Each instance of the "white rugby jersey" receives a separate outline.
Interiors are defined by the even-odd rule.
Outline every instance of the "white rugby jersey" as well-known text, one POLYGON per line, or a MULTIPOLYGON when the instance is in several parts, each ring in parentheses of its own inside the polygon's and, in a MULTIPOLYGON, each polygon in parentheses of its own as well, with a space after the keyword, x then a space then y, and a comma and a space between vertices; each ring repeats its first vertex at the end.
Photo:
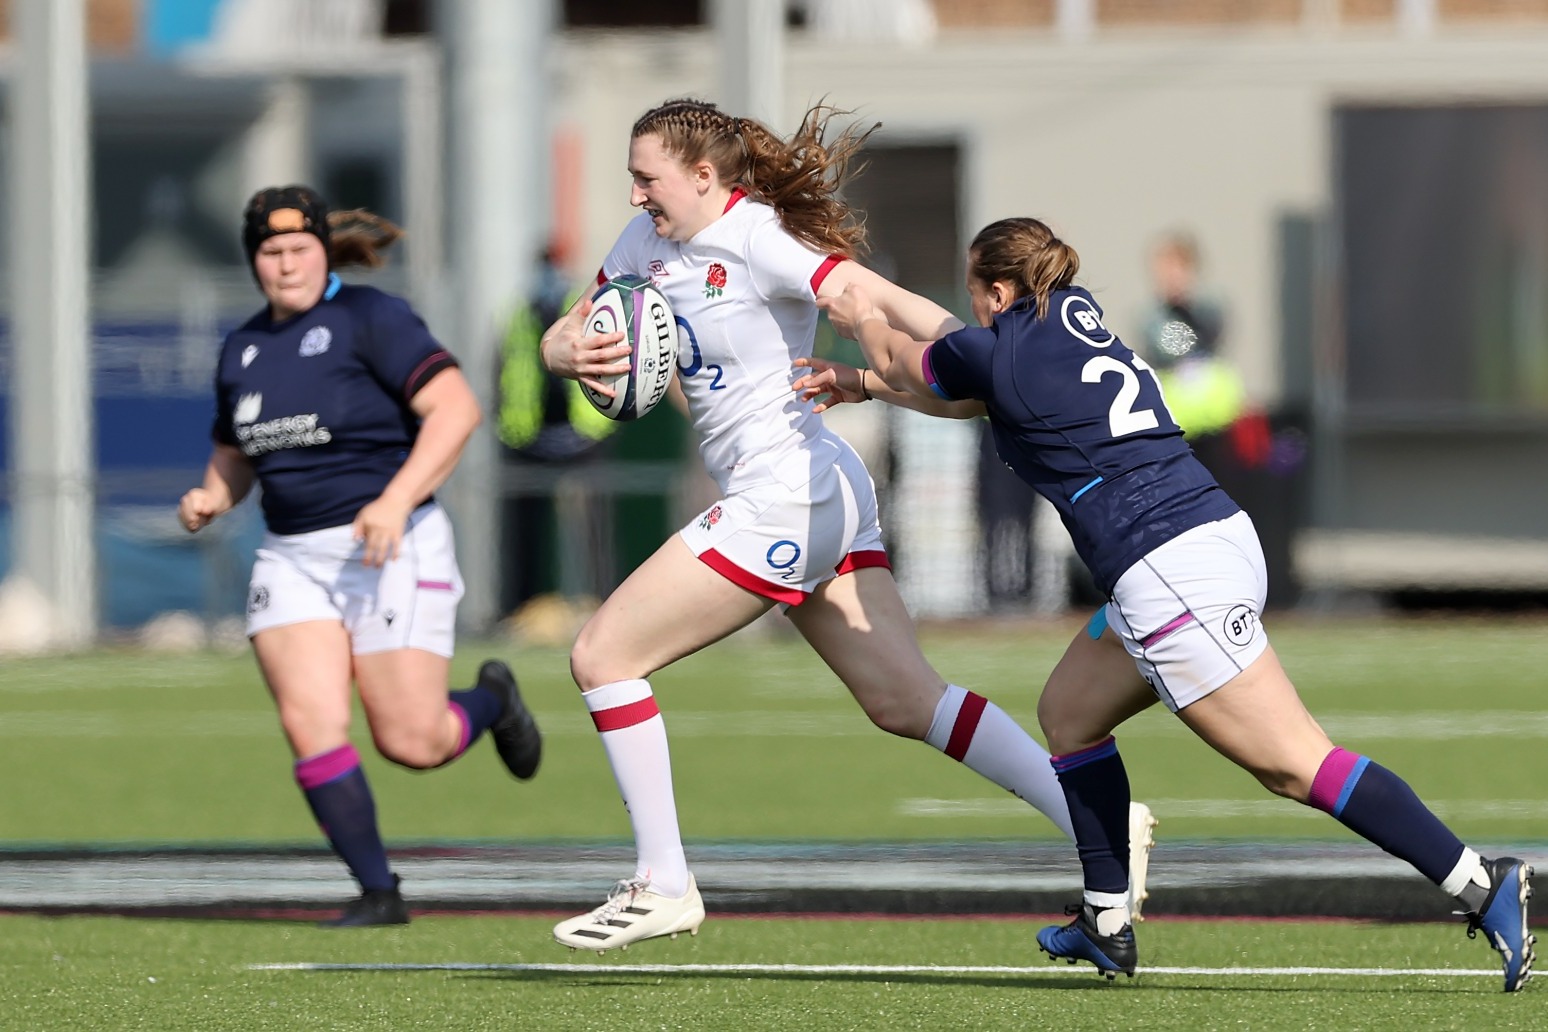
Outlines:
POLYGON ((842 258, 817 252, 787 233, 772 206, 753 201, 737 190, 721 217, 684 244, 657 236, 650 216, 643 212, 627 225, 603 263, 598 282, 629 273, 650 279, 671 304, 679 330, 678 372, 706 469, 726 494, 776 481, 795 489, 808 482, 816 465, 834 460, 839 446, 812 407, 791 390, 795 359, 812 355, 817 313, 814 303, 820 282, 842 258))

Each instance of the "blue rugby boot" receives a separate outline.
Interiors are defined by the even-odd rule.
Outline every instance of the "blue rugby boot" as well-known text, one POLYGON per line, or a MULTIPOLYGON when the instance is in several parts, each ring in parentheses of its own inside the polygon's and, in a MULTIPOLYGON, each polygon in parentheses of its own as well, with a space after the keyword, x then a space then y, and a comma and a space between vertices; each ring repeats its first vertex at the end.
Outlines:
POLYGON ((1505 992, 1519 991, 1529 980, 1535 956, 1534 947, 1537 938, 1530 933, 1528 922, 1528 903, 1532 894, 1530 881, 1534 868, 1513 856, 1481 861, 1490 880, 1490 889, 1478 911, 1467 912, 1469 937, 1474 938, 1481 929, 1491 946, 1500 954, 1503 963, 1505 992))
POLYGON ((1066 926, 1048 926, 1039 931, 1036 936, 1039 947, 1053 958, 1064 958, 1072 965, 1081 960, 1091 961, 1111 982, 1120 971, 1133 978, 1137 962, 1137 947, 1131 924, 1126 923, 1115 934, 1103 935, 1098 931, 1096 913, 1090 905, 1078 904, 1065 907, 1066 914, 1076 915, 1076 919, 1066 926))

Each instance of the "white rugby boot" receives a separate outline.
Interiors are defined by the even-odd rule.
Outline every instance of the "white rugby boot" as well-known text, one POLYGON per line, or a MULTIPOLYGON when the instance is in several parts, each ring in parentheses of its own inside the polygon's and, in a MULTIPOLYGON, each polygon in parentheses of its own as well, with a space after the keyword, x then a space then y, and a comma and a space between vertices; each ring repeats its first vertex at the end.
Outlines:
POLYGON ((701 895, 690 872, 687 892, 681 897, 667 897, 652 890, 645 879, 635 878, 616 882, 605 904, 588 913, 559 923, 554 929, 555 941, 572 949, 591 949, 601 954, 612 948, 626 949, 632 943, 653 937, 668 936, 674 939, 684 930, 695 936, 705 916, 701 895))
POLYGON ((1129 909, 1132 922, 1142 922, 1141 909, 1149 894, 1147 887, 1148 865, 1154 842, 1153 828, 1159 823, 1146 804, 1131 801, 1129 812, 1129 825, 1128 829, 1130 857, 1129 864, 1130 890, 1129 909))

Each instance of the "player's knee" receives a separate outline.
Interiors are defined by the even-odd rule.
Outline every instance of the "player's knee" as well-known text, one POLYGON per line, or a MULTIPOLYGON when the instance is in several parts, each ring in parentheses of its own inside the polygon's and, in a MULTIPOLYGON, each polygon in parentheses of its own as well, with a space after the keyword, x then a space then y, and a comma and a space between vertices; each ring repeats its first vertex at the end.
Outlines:
POLYGON ((314 756, 332 747, 331 743, 346 742, 348 737, 348 721, 332 719, 301 707, 280 707, 279 714, 281 726, 296 755, 303 757, 314 756))
POLYGON ((1311 779, 1286 765, 1269 763, 1256 763, 1249 766, 1249 770, 1262 786, 1272 793, 1304 804, 1310 799, 1311 779))
POLYGON ((596 647, 583 629, 572 648, 570 655, 570 670, 574 681, 582 692, 589 691, 619 678, 609 676, 609 666, 606 658, 602 651, 596 647))
POLYGON ((923 740, 928 731, 933 714, 908 700, 892 696, 881 696, 861 700, 861 705, 866 715, 876 727, 890 734, 910 739, 923 740))
POLYGON ((579 632, 570 654, 570 670, 576 685, 584 692, 622 680, 648 677, 653 671, 644 668, 637 657, 621 654, 617 647, 605 642, 604 637, 589 623, 579 632))
POLYGON ((450 757, 451 749, 447 742, 440 740, 432 727, 395 727, 390 729, 373 731, 374 741, 378 751, 383 757, 396 764, 410 769, 419 770, 429 769, 441 765, 450 757))
POLYGON ((1046 686, 1038 701, 1037 708, 1037 720, 1051 754, 1061 755, 1077 751, 1092 743, 1085 740, 1090 736, 1078 718, 1078 709, 1060 692, 1051 684, 1046 686))

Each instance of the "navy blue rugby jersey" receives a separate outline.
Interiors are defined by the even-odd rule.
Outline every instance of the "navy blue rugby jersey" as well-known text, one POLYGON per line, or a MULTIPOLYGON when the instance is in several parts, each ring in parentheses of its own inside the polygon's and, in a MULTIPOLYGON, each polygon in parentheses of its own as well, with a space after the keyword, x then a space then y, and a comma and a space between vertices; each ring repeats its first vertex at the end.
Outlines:
POLYGON ((378 497, 403 464, 418 434, 419 422, 409 401, 437 373, 457 364, 405 301, 371 287, 344 285, 332 275, 322 299, 312 309, 276 324, 266 307, 225 339, 216 370, 215 440, 240 448, 254 466, 262 493, 262 508, 268 529, 275 534, 297 534, 351 523, 361 508, 378 497))
POLYGON ((1101 310, 1086 290, 1073 288, 1052 294, 1048 316, 1038 320, 1033 299, 1025 297, 997 316, 990 328, 966 327, 931 344, 924 353, 923 375, 942 398, 985 401, 998 454, 1008 467, 1056 506, 1078 552, 1105 594, 1129 567, 1158 546, 1189 529, 1235 514, 1239 509, 1195 457, 1167 409, 1153 372, 1102 324, 1101 310))

